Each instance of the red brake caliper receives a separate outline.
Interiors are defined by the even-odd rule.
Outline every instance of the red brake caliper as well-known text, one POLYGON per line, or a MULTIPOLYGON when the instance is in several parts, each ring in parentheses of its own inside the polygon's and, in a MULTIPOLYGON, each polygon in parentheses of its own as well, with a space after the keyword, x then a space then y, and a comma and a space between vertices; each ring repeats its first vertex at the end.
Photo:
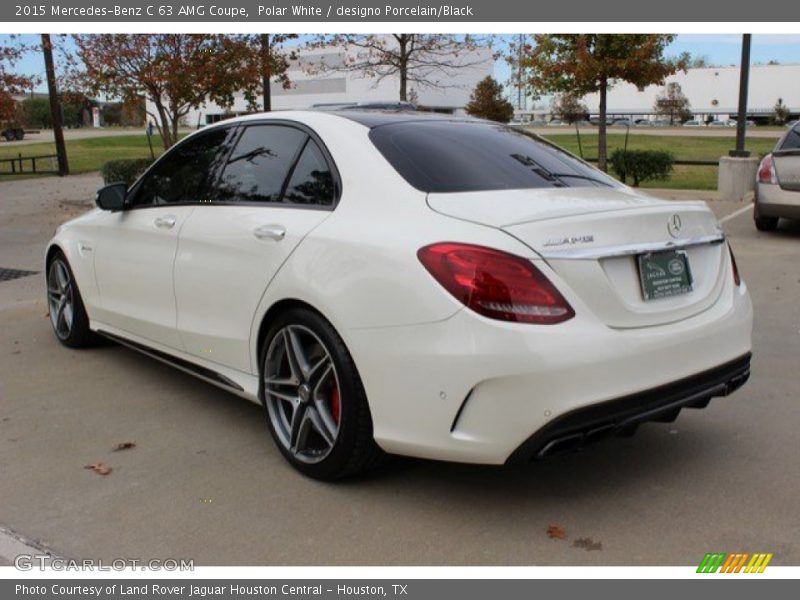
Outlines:
POLYGON ((336 423, 338 424, 340 420, 340 412, 341 408, 340 403, 340 398, 338 386, 334 385, 332 389, 330 400, 331 415, 336 423))

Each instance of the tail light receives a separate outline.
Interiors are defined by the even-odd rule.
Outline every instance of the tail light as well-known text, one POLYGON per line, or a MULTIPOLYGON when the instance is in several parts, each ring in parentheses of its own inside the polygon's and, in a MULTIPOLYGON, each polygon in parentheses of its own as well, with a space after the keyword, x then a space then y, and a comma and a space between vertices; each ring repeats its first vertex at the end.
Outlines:
POLYGON ((529 261, 524 258, 486 247, 456 243, 437 243, 421 248, 417 253, 420 261, 436 280, 459 301, 481 315, 500 320, 539 324, 553 324, 565 321, 575 316, 574 310, 544 275, 529 261))
POLYGON ((757 180, 759 183, 772 184, 776 184, 778 183, 773 156, 769 154, 763 158, 758 169, 757 180))
POLYGON ((728 243, 728 247, 730 255, 732 268, 733 278, 736 286, 741 285, 741 279, 735 257, 731 248, 728 243))

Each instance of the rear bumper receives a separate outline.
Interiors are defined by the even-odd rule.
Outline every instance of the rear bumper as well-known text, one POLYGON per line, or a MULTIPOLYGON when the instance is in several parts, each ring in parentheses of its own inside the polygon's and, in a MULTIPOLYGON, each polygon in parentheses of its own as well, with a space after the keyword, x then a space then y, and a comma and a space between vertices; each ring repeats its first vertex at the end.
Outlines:
POLYGON ((750 376, 750 353, 718 367, 673 383, 628 396, 568 412, 547 424, 517 448, 509 458, 507 463, 520 463, 543 458, 548 455, 577 449, 582 446, 612 435, 627 435, 633 433, 638 425, 646 421, 673 422, 683 408, 705 408, 713 397, 726 396, 742 386, 750 376))
POLYGON ((611 412, 598 422, 615 426, 610 431, 619 431, 629 417, 666 417, 669 411, 687 404, 701 404, 707 398, 730 390, 744 380, 739 372, 728 373, 727 367, 751 353, 752 308, 745 285, 735 288, 731 277, 714 306, 692 317, 674 323, 638 329, 612 329, 597 319, 577 298, 570 298, 578 316, 557 326, 540 326, 492 321, 465 309, 442 321, 411 326, 344 330, 343 335, 362 377, 372 413, 375 441, 387 452, 433 459, 486 464, 503 464, 534 436, 539 443, 530 443, 536 454, 550 441, 560 436, 595 428, 592 418, 564 421, 570 414, 593 415, 594 407, 613 406, 622 398, 632 411, 611 412))
POLYGON ((766 217, 780 217, 792 219, 800 219, 800 191, 783 190, 779 185, 758 183, 756 190, 756 202, 759 214, 766 217))

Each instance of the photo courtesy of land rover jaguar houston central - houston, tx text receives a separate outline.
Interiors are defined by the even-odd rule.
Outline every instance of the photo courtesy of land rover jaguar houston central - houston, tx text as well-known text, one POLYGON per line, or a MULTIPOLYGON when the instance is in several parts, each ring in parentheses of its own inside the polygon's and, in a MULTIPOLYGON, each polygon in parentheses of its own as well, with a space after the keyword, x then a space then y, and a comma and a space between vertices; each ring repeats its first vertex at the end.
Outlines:
POLYGON ((487 465, 526 462, 580 447, 605 436, 630 433, 644 421, 672 421, 683 408, 701 408, 713 397, 727 395, 748 380, 753 309, 732 252, 714 215, 702 202, 662 201, 630 188, 535 135, 487 121, 411 111, 341 108, 250 115, 227 120, 192 133, 159 158, 133 185, 113 184, 98 191, 97 208, 60 226, 45 253, 49 315, 57 338, 68 347, 80 347, 108 337, 264 406, 267 426, 284 458, 305 475, 330 480, 365 472, 392 454, 487 465))

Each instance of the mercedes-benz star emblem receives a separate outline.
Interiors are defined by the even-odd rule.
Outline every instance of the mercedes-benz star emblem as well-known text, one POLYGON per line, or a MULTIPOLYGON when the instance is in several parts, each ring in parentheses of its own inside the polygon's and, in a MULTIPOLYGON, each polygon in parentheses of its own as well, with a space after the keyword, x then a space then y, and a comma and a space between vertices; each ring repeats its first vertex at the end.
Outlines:
POLYGON ((682 222, 680 216, 677 214, 673 214, 670 218, 667 224, 667 229, 669 233, 672 237, 677 238, 680 234, 682 227, 682 222))

